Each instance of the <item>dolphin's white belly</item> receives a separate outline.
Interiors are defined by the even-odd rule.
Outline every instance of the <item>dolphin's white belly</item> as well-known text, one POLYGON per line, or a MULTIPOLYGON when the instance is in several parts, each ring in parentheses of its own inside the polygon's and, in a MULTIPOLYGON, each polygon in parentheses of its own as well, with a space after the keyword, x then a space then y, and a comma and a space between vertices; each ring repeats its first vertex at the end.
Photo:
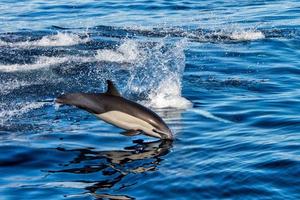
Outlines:
POLYGON ((100 114, 97 115, 95 115, 106 122, 114 125, 126 130, 141 130, 147 133, 148 132, 153 132, 151 131, 155 128, 152 125, 145 121, 141 119, 135 117, 126 113, 125 113, 118 111, 111 111, 100 114))

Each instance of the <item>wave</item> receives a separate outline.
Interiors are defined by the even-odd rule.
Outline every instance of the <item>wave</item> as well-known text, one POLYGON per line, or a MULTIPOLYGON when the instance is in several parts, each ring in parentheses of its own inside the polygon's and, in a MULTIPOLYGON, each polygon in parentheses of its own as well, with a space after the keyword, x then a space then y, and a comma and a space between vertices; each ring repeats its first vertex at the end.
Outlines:
POLYGON ((156 37, 177 37, 189 39, 195 41, 202 42, 235 41, 250 41, 263 39, 267 38, 263 30, 259 30, 255 28, 246 29, 236 26, 229 26, 218 29, 188 29, 180 27, 159 27, 155 28, 151 27, 133 26, 128 26, 124 28, 119 28, 117 29, 127 31, 135 36, 138 35, 156 37))
POLYGON ((19 42, 8 42, 1 40, 0 41, 0 46, 17 47, 21 48, 38 47, 46 47, 65 46, 71 46, 76 45, 81 43, 85 43, 89 41, 89 37, 81 38, 79 35, 71 33, 57 32, 57 34, 53 35, 47 35, 38 40, 30 40, 19 42))
MULTIPOLYGON (((88 42, 94 42, 89 35, 91 35, 107 37, 107 31, 109 31, 109 35, 118 38, 124 38, 124 32, 129 38, 138 37, 157 37, 161 38, 168 37, 172 37, 181 39, 184 38, 196 42, 228 42, 232 41, 237 42, 261 40, 261 39, 277 37, 291 37, 299 35, 298 31, 286 29, 259 29, 256 27, 244 28, 237 25, 229 25, 219 28, 209 28, 205 29, 201 28, 167 27, 158 27, 136 26, 132 25, 132 26, 119 27, 109 26, 99 26, 89 29, 90 33, 79 34, 67 32, 57 32, 56 34, 43 36, 41 39, 33 40, 30 38, 25 41, 15 41, 13 42, 5 40, 6 35, 2 35, 2 39, 0 39, 0 46, 21 48, 44 47, 72 46, 79 44, 84 44, 88 42)), ((98 50, 96 58, 100 60, 112 62, 112 61, 121 63, 129 60, 133 63, 136 59, 136 46, 129 46, 133 43, 125 43, 116 50, 98 50)))

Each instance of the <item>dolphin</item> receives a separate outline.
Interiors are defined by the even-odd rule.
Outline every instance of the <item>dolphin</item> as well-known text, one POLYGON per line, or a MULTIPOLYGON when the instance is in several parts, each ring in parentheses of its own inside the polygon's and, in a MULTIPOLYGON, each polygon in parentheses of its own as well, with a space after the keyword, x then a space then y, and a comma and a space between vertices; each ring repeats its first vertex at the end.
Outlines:
POLYGON ((143 133, 148 136, 169 140, 173 140, 173 135, 171 131, 164 121, 153 111, 135 102, 129 100, 121 96, 121 95, 117 89, 114 85, 112 81, 107 80, 107 91, 104 93, 74 93, 64 94, 56 99, 56 103, 75 106, 79 108, 87 111, 95 115, 99 118, 108 123, 114 125, 127 131, 120 133, 127 136, 133 136, 138 134, 143 133))

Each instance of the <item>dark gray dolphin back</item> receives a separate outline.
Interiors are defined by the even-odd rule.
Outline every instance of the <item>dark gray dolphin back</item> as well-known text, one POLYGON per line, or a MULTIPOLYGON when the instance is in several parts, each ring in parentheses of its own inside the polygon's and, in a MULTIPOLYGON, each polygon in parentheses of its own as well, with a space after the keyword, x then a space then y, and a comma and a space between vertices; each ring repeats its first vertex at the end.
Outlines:
POLYGON ((57 98, 56 101, 57 103, 70 105, 75 106, 82 109, 86 110, 91 113, 96 114, 100 114, 106 112, 105 107, 103 104, 103 101, 100 94, 79 93, 71 93, 69 94, 65 94, 57 98))
POLYGON ((86 110, 91 113, 96 114, 101 114, 105 112, 110 111, 104 108, 108 108, 107 103, 105 98, 102 98, 106 95, 113 96, 121 96, 120 94, 114 85, 112 81, 108 80, 107 81, 107 89, 106 93, 101 94, 99 93, 75 93, 65 94, 57 98, 56 101, 58 103, 76 106, 77 107, 86 110))

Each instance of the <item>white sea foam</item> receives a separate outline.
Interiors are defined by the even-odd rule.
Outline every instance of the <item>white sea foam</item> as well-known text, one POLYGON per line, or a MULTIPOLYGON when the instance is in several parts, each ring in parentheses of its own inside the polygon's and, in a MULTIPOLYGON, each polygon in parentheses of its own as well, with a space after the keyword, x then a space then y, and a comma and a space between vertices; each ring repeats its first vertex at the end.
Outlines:
POLYGON ((38 40, 19 42, 7 42, 0 40, 0 46, 5 46, 22 48, 37 47, 39 46, 44 47, 63 46, 70 46, 82 43, 85 43, 89 41, 89 37, 81 38, 81 37, 77 35, 72 33, 68 33, 58 32, 57 34, 53 35, 49 35, 45 36, 38 40))
POLYGON ((35 43, 33 43, 37 46, 70 46, 75 45, 81 43, 85 43, 89 41, 89 38, 85 38, 83 39, 78 36, 78 35, 70 33, 63 33, 59 32, 55 35, 45 36, 40 40, 39 40, 35 43))
POLYGON ((115 50, 110 50, 106 49, 102 50, 98 50, 96 56, 95 56, 98 61, 116 62, 119 63, 133 63, 138 60, 139 54, 138 43, 132 40, 127 40, 122 44, 115 50))
POLYGON ((235 31, 233 32, 229 35, 230 39, 234 40, 243 41, 249 41, 253 40, 264 39, 265 37, 265 35, 260 31, 255 30, 251 31, 250 30, 248 31, 242 30, 244 31, 235 31))

